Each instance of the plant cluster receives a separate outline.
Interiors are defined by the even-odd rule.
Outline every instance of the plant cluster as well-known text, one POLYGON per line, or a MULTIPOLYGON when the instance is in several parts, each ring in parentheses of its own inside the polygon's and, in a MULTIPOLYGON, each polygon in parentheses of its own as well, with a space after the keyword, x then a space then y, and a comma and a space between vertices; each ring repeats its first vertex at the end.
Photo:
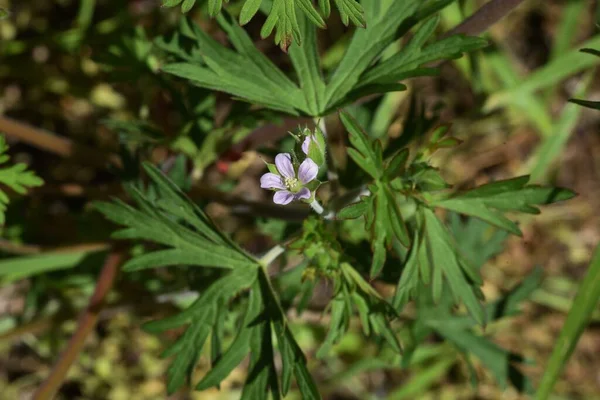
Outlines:
MULTIPOLYGON (((185 332, 164 354, 173 359, 168 375, 168 392, 174 392, 188 380, 197 360, 210 337, 213 369, 194 385, 199 391, 218 385, 249 354, 249 370, 242 399, 264 398, 268 390, 275 399, 288 394, 294 377, 302 398, 321 398, 288 319, 288 310, 295 305, 301 313, 320 281, 329 282, 333 291, 327 308, 331 321, 317 356, 324 359, 349 328, 356 314, 364 333, 385 348, 407 358, 432 333, 445 338, 468 356, 472 354, 488 365, 503 386, 510 381, 525 391, 525 380, 511 363, 513 356, 473 330, 517 311, 517 303, 527 297, 539 279, 538 272, 497 303, 485 303, 479 269, 488 256, 478 257, 463 248, 461 235, 447 227, 442 210, 473 217, 510 234, 521 235, 517 224, 508 217, 509 213, 538 213, 536 206, 569 199, 574 195, 569 190, 529 185, 527 176, 498 181, 467 190, 456 191, 433 162, 436 152, 461 144, 451 133, 450 126, 437 123, 436 117, 426 117, 414 101, 400 137, 378 137, 364 128, 348 107, 359 98, 407 89, 402 80, 436 73, 434 62, 450 59, 485 46, 485 40, 457 35, 431 41, 439 20, 434 14, 450 1, 362 1, 367 24, 362 23, 354 1, 336 2, 344 19, 366 27, 356 29, 336 68, 326 75, 320 67, 316 28, 320 24, 310 2, 274 1, 262 34, 279 23, 275 40, 288 50, 293 74, 281 70, 255 47, 250 37, 221 7, 221 2, 209 1, 209 8, 226 34, 231 47, 218 42, 190 20, 183 18, 177 33, 155 40, 164 60, 159 71, 184 79, 188 85, 227 93, 239 100, 280 114, 309 116, 317 122, 337 111, 348 136, 346 166, 340 169, 329 153, 326 124, 300 130, 295 136, 295 151, 277 153, 257 185, 274 192, 273 203, 284 206, 299 202, 311 205, 317 216, 307 219, 288 245, 278 245, 261 258, 248 253, 218 229, 217 225, 171 181, 152 165, 144 165, 150 180, 148 187, 132 184, 127 189, 136 206, 122 202, 98 204, 98 210, 125 229, 115 232, 114 238, 156 243, 158 249, 137 255, 124 266, 126 271, 163 267, 203 267, 205 272, 198 300, 181 313, 146 325, 147 331, 158 332, 185 326, 185 332), (283 274, 271 275, 269 265, 277 257, 298 254, 305 260, 283 274), (389 298, 377 292, 366 278, 396 283, 395 293, 389 298), (320 175, 336 180, 337 188, 325 202, 320 199, 320 175), (233 341, 226 347, 223 335, 229 319, 238 327, 233 341), (348 239, 344 234, 344 226, 355 219, 356 236, 348 239), (410 301, 417 304, 413 319, 402 318, 410 301), (393 44, 414 28, 414 34, 402 47, 393 44), (286 13, 287 7, 302 9, 303 14, 286 13), (278 353, 282 360, 281 369, 275 365, 278 353)), ((246 23, 259 9, 262 1, 246 1, 239 22, 246 23)), ((329 14, 328 2, 320 2, 322 14, 329 14)), ((184 1, 182 7, 188 10, 194 2, 184 1)), ((164 3, 172 7, 182 1, 164 3)))

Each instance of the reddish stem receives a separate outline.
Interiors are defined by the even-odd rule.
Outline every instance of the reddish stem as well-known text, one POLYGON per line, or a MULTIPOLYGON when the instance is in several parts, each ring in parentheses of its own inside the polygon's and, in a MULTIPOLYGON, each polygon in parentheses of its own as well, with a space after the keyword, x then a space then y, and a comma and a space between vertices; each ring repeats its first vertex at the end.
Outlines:
POLYGON ((82 349, 88 336, 95 326, 107 295, 110 291, 113 285, 120 266, 125 256, 122 251, 114 249, 108 255, 98 278, 94 292, 86 308, 80 316, 78 323, 77 330, 71 338, 65 350, 47 378, 38 389, 34 395, 32 400, 50 400, 54 397, 64 381, 71 366, 78 356, 82 349))

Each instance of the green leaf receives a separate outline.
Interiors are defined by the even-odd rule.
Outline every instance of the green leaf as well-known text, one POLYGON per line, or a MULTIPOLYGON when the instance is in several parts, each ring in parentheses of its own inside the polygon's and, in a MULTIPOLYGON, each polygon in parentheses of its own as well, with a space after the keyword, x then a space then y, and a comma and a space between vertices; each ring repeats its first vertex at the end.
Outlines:
POLYGON ((408 20, 417 10, 420 1, 408 0, 396 3, 391 7, 389 3, 380 5, 375 2, 368 2, 366 12, 369 17, 369 23, 367 28, 356 31, 340 63, 331 78, 326 91, 326 97, 327 109, 332 109, 339 105, 347 95, 358 85, 362 75, 382 53, 386 47, 394 41, 397 37, 396 33, 399 27, 408 20))
MULTIPOLYGON (((600 63, 600 58, 594 58, 575 49, 565 53, 538 69, 533 73, 528 75, 526 79, 515 82, 509 87, 490 96, 486 102, 485 109, 489 110, 493 108, 511 103, 515 99, 527 94, 554 86, 564 79, 574 74, 592 67, 600 63)), ((600 47, 600 35, 596 35, 580 46, 585 47, 596 48, 600 47)))
POLYGON ((392 302, 394 308, 395 308, 399 313, 412 297, 413 299, 416 291, 419 285, 419 254, 421 246, 422 246, 421 235, 418 229, 415 229, 413 234, 412 245, 407 256, 392 302))
POLYGON ((364 15, 364 11, 361 5, 355 0, 335 0, 335 3, 340 13, 344 25, 348 25, 350 20, 357 26, 364 28, 366 28, 366 23, 364 15))
POLYGON ((162 6, 165 7, 174 7, 180 4, 184 0, 163 0, 162 2, 162 6))
POLYGON ((585 329, 597 305, 600 298, 600 245, 596 249, 588 270, 579 288, 555 346, 549 360, 545 363, 546 369, 539 385, 536 397, 539 400, 544 400, 550 397, 553 388, 572 353, 581 335, 585 329))
POLYGON ((225 92, 250 102, 295 115, 300 111, 307 112, 306 102, 302 90, 295 84, 262 53, 256 48, 248 35, 230 16, 225 14, 218 17, 218 22, 227 34, 236 51, 231 50, 217 42, 207 34, 198 28, 191 22, 186 22, 182 28, 192 33, 202 54, 201 60, 192 62, 167 64, 162 69, 166 72, 176 76, 190 80, 193 84, 205 88, 225 92))
POLYGON ((406 168, 406 164, 408 160, 409 155, 409 151, 406 147, 396 153, 390 160, 386 165, 385 172, 385 177, 389 182, 400 176, 405 172, 406 168))
POLYGON ((470 313, 482 327, 486 323, 483 309, 478 299, 477 292, 480 290, 472 285, 481 285, 481 280, 477 271, 473 271, 467 264, 465 260, 458 254, 451 235, 431 210, 427 209, 422 209, 425 219, 426 241, 431 259, 433 268, 441 268, 452 292, 457 299, 461 299, 470 313))
POLYGON ((85 258, 92 254, 104 250, 96 249, 96 250, 65 253, 59 252, 51 252, 25 256, 8 258, 0 260, 0 281, 4 283, 12 282, 40 274, 52 271, 74 268, 83 262, 85 258))
MULTIPOLYGON (((556 123, 551 136, 544 138, 543 142, 539 145, 531 159, 531 176, 532 180, 539 183, 547 180, 548 174, 553 163, 560 157, 571 135, 575 130, 582 108, 574 104, 566 104, 563 109, 559 118, 556 123)), ((592 73, 589 73, 578 86, 577 95, 583 95, 591 82, 592 73)))
MULTIPOLYGON (((4 184, 19 194, 25 194, 29 188, 42 186, 44 182, 31 171, 27 171, 27 166, 22 163, 18 163, 11 166, 0 166, 0 183, 4 184)), ((5 211, 9 203, 9 197, 0 189, 0 225, 3 225, 5 221, 5 211)), ((6 153, 8 149, 4 135, 0 135, 0 164, 4 164, 9 160, 9 156, 6 153)))
MULTIPOLYGON (((305 39, 298 29, 298 18, 296 14, 296 7, 303 12, 301 18, 306 17, 313 24, 321 28, 325 28, 325 22, 310 0, 272 0, 264 3, 271 5, 267 13, 267 20, 263 26, 261 34, 264 38, 272 33, 273 28, 277 28, 275 42, 280 45, 285 52, 293 41, 299 43, 305 39)), ((358 26, 365 27, 366 23, 362 6, 355 0, 335 0, 336 6, 340 12, 343 22, 346 26, 351 21, 358 26)), ((240 24, 245 26, 256 14, 262 4, 263 0, 244 0, 240 15, 240 24)), ((187 13, 195 4, 197 0, 163 0, 163 7, 174 7, 181 4, 182 12, 187 13)), ((208 7, 209 15, 213 17, 221 12, 223 5, 223 0, 208 0, 208 7)), ((319 0, 319 5, 324 15, 329 18, 330 8, 330 0, 319 0)))
MULTIPOLYGON (((142 269, 181 265, 194 266, 210 266, 222 268, 234 268, 236 263, 231 261, 227 256, 202 249, 197 248, 195 249, 180 249, 162 250, 144 254, 136 257, 125 264, 123 268, 126 272, 130 272, 142 269)), ((239 266, 245 266, 250 264, 243 262, 239 266)))
POLYGON ((374 144, 363 130, 355 119, 347 113, 342 111, 340 114, 341 121, 349 132, 349 139, 354 148, 348 148, 348 155, 364 170, 375 179, 377 179, 381 177, 383 173, 383 168, 381 156, 376 152, 374 144))
POLYGON ((471 190, 455 194, 443 199, 433 201, 430 205, 448 209, 476 217, 507 231, 518 235, 522 235, 515 223, 504 217, 503 213, 514 211, 529 213, 540 213, 533 205, 544 205, 566 200, 574 197, 574 193, 567 189, 543 187, 536 185, 526 185, 529 180, 528 175, 516 178, 490 183, 471 190))
POLYGON ((338 212, 335 216, 339 219, 354 219, 358 218, 362 216, 366 213, 367 209, 369 206, 368 202, 360 201, 361 202, 354 203, 347 206, 338 212))
POLYGON ((465 353, 473 354, 478 357, 487 368, 492 372, 501 388, 506 389, 510 380, 514 380, 513 384, 523 390, 530 390, 532 385, 520 371, 513 365, 515 361, 519 360, 519 356, 504 349, 487 339, 481 336, 476 335, 469 331, 457 329, 440 323, 431 323, 439 334, 457 346, 465 353), (528 382, 521 382, 525 380, 528 382))
POLYGON ((426 41, 430 38, 439 22, 439 15, 425 22, 417 31, 407 46, 393 56, 380 63, 363 75, 359 86, 365 86, 376 83, 380 84, 396 82, 407 77, 412 77, 431 74, 430 70, 418 68, 435 60, 453 59, 461 57, 463 53, 474 51, 487 45, 487 41, 480 38, 457 35, 451 36, 429 45, 425 45, 426 41))
POLYGON ((214 17, 221 11, 222 7, 223 0, 208 0, 208 6, 209 16, 214 17))
POLYGON ((112 203, 97 203, 96 207, 108 218, 116 223, 128 227, 113 234, 114 238, 146 240, 167 246, 172 249, 139 255, 128 262, 125 268, 131 270, 171 265, 200 265, 208 267, 233 268, 245 268, 258 265, 256 260, 246 254, 232 241, 220 232, 209 218, 183 195, 179 189, 158 170, 149 164, 144 165, 160 197, 152 198, 131 185, 128 189, 130 194, 138 204, 138 210, 120 201, 112 203))
POLYGON ((363 325, 363 331, 367 334, 374 334, 384 339, 393 350, 399 353, 401 348, 395 333, 390 325, 390 320, 397 316, 395 309, 376 292, 349 263, 344 262, 340 265, 342 273, 338 291, 330 304, 331 308, 331 320, 328 333, 317 353, 317 358, 324 358, 330 351, 332 346, 339 341, 348 329, 350 320, 353 314, 353 309, 356 308, 363 325))
POLYGON ((250 349, 250 340, 255 329, 251 328, 254 320, 259 314, 261 310, 261 301, 260 290, 256 285, 252 289, 243 324, 233 342, 216 364, 203 378, 196 386, 196 390, 204 390, 217 385, 230 374, 233 369, 239 365, 246 356, 250 349))
POLYGON ((576 99, 569 99, 568 101, 572 103, 577 104, 584 107, 594 109, 596 110, 600 110, 600 102, 576 99))
POLYGON ((191 9, 194 5, 196 2, 196 0, 183 0, 183 2, 181 8, 183 13, 186 13, 191 10, 191 9))
POLYGON ((324 96, 325 98, 325 84, 319 64, 319 57, 315 27, 307 22, 304 18, 300 18, 300 26, 303 38, 302 46, 296 43, 291 45, 289 53, 291 61, 299 80, 300 87, 304 95, 306 101, 307 109, 312 116, 318 116, 325 107, 324 96))
POLYGON ((244 4, 240 13, 239 18, 240 25, 244 25, 248 23, 255 15, 258 11, 263 0, 246 0, 244 4))
POLYGON ((456 363, 456 357, 445 357, 440 360, 434 362, 426 367, 415 373, 409 381, 401 385, 401 387, 391 392, 388 398, 390 400, 399 400, 419 398, 421 394, 423 394, 438 381, 448 374, 448 372, 452 366, 456 363))
POLYGON ((167 372, 168 378, 167 391, 174 394, 191 376, 197 359, 211 331, 211 326, 216 322, 216 304, 227 301, 242 290, 251 286, 256 280, 258 267, 254 268, 235 270, 216 281, 206 289, 194 303, 180 314, 146 324, 144 329, 151 332, 158 332, 179 327, 184 324, 190 324, 182 335, 163 355, 164 357, 175 356, 167 372))
POLYGON ((394 194, 388 187, 381 187, 381 195, 386 196, 387 209, 385 220, 391 227, 389 231, 390 238, 392 235, 406 247, 409 247, 410 243, 409 235, 407 227, 394 194))

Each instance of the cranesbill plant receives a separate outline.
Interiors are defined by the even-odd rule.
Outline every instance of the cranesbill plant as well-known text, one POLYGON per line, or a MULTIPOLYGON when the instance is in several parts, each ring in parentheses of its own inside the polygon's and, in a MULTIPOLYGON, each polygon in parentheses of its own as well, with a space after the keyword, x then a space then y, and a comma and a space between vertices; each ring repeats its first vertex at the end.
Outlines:
MULTIPOLYGON (((124 267, 127 272, 160 267, 201 268, 204 272, 197 299, 183 312, 145 325, 146 330, 156 333, 183 327, 183 334, 164 353, 173 360, 168 372, 168 392, 174 392, 190 380, 197 361, 209 341, 212 369, 197 382, 191 382, 198 391, 217 386, 249 355, 250 363, 241 399, 281 398, 291 390, 293 377, 303 399, 322 398, 293 331, 289 312, 293 307, 302 312, 319 282, 327 282, 333 291, 325 311, 331 319, 316 357, 325 358, 350 328, 350 322, 357 318, 365 335, 393 354, 404 354, 398 364, 409 365, 411 357, 431 334, 441 337, 467 356, 479 358, 494 374, 501 385, 513 384, 526 391, 525 378, 512 366, 512 355, 476 333, 475 328, 516 312, 518 303, 528 296, 539 281, 538 271, 496 303, 485 303, 479 269, 488 258, 498 252, 496 238, 471 240, 483 229, 476 222, 463 227, 456 215, 470 216, 500 232, 521 235, 518 225, 506 215, 510 213, 538 213, 537 206, 572 198, 572 191, 529 185, 527 176, 499 181, 457 192, 431 161, 436 151, 460 145, 447 125, 440 125, 435 117, 426 117, 415 100, 405 120, 404 132, 396 138, 380 137, 357 119, 353 102, 366 96, 407 89, 402 80, 437 73, 430 65, 484 47, 484 39, 461 36, 432 39, 438 22, 437 12, 452 1, 392 0, 335 1, 343 18, 367 27, 356 28, 338 65, 330 74, 322 72, 314 21, 329 16, 329 1, 320 1, 320 15, 308 0, 274 0, 265 26, 279 24, 276 39, 288 52, 293 71, 283 71, 255 47, 249 35, 221 8, 221 2, 209 1, 209 7, 229 39, 231 47, 219 43, 189 19, 182 18, 178 32, 155 40, 162 57, 161 73, 205 90, 224 92, 258 108, 289 116, 305 116, 315 119, 317 127, 304 129, 296 136, 295 150, 280 150, 255 184, 272 193, 272 202, 283 207, 306 203, 312 207, 314 215, 304 220, 301 228, 262 256, 251 254, 220 230, 210 217, 164 174, 150 164, 143 165, 151 183, 126 186, 137 207, 121 201, 96 205, 113 222, 124 226, 113 237, 154 243, 153 249, 134 256, 124 267), (324 117, 338 114, 348 138, 345 167, 332 162, 324 117), (299 254, 303 261, 275 274, 269 266, 276 258, 299 254), (377 279, 395 285, 392 296, 382 295, 370 284, 377 279), (337 183, 326 199, 321 196, 319 176, 337 183), (224 347, 226 324, 236 326, 231 344, 224 347), (411 36, 401 48, 397 41, 410 31, 411 36), (455 217, 449 226, 443 217, 444 210, 455 217), (407 303, 414 302, 414 313, 405 314, 407 303)), ((258 11, 262 1, 245 1, 241 19, 245 23, 258 11)), ((189 9, 194 2, 185 0, 182 7, 189 9)), ((166 5, 178 5, 181 1, 166 1, 166 5)))

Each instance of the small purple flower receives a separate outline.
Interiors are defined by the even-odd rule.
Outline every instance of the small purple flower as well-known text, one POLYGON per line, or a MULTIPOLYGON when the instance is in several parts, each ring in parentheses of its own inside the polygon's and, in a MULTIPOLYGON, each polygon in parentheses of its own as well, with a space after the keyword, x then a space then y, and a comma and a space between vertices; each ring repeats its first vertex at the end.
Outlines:
POLYGON ((307 157, 300 165, 297 174, 292 163, 290 154, 282 153, 275 156, 275 165, 279 174, 268 172, 261 177, 261 188, 268 189, 272 189, 276 191, 273 198, 274 203, 284 205, 291 203, 293 201, 310 199, 312 195, 311 191, 304 186, 315 179, 318 173, 318 167, 316 163, 307 157))

